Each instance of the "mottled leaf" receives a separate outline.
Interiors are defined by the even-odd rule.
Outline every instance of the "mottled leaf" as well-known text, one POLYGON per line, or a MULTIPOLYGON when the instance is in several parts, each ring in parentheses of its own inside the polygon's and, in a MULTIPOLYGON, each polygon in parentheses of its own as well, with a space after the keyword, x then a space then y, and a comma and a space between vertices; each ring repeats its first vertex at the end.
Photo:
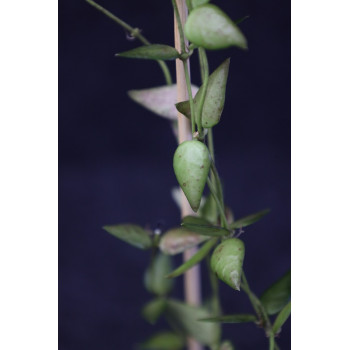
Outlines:
POLYGON ((166 301, 162 298, 158 298, 153 300, 148 303, 143 307, 141 312, 143 317, 151 324, 155 324, 165 309, 166 305, 166 301))
POLYGON ((159 244, 159 248, 164 254, 173 255, 184 252, 184 251, 193 247, 201 243, 209 238, 209 237, 204 236, 181 227, 182 228, 174 228, 164 233, 161 237, 159 244))
POLYGON ((202 307, 195 307, 176 300, 170 299, 172 300, 168 300, 165 313, 172 326, 180 332, 185 335, 191 336, 201 343, 208 345, 217 343, 220 336, 220 328, 218 324, 212 323, 207 323, 199 322, 198 319, 207 318, 211 316, 209 312, 202 307))
POLYGON ((245 252, 245 247, 243 242, 237 238, 231 238, 225 240, 217 246, 213 253, 211 257, 211 266, 212 270, 217 276, 220 279, 236 290, 240 290, 241 277, 242 273, 242 268, 245 252))
POLYGON ((262 295, 260 299, 266 311, 270 316, 277 313, 287 304, 290 299, 291 295, 291 271, 289 270, 286 274, 267 289, 262 295))
POLYGON ((141 227, 137 225, 131 224, 121 224, 117 225, 108 225, 103 227, 104 230, 116 237, 132 245, 141 249, 147 249, 152 247, 152 241, 148 233, 141 227))
POLYGON ((165 277, 169 278, 173 278, 179 276, 184 273, 192 267, 199 263, 200 261, 206 257, 212 248, 216 243, 218 239, 211 239, 211 240, 207 242, 198 250, 196 254, 195 254, 183 264, 171 273, 165 277))
POLYGON ((236 46, 245 49, 247 48, 247 42, 245 37, 237 26, 220 8, 212 4, 206 4, 194 9, 190 14, 184 26, 186 36, 191 42, 200 47, 213 50, 226 48, 232 46, 236 46))
MULTIPOLYGON (((175 84, 168 86, 163 86, 145 89, 137 90, 131 90, 127 92, 130 98, 147 109, 158 115, 171 120, 177 120, 177 111, 175 105, 177 101, 177 87, 175 84)), ((196 94, 198 90, 198 86, 192 85, 192 93, 196 94)))
POLYGON ((275 334, 279 333, 283 325, 287 320, 289 317, 291 313, 291 302, 289 302, 280 312, 277 316, 272 328, 273 333, 275 334))
POLYGON ((158 253, 151 264, 146 271, 144 279, 146 288, 148 291, 157 295, 161 296, 165 295, 171 291, 173 285, 172 281, 165 278, 165 277, 172 269, 172 264, 171 257, 167 255, 161 254, 163 253, 158 253))
MULTIPOLYGON (((227 59, 209 76, 207 89, 205 97, 202 111, 201 122, 204 128, 210 128, 214 126, 219 123, 224 106, 225 100, 227 78, 228 76, 230 61, 230 59, 227 59)), ((199 117, 199 105, 202 95, 204 92, 204 86, 202 85, 199 90, 195 97, 194 101, 196 110, 196 116, 199 117)))
POLYGON ((148 59, 155 60, 172 60, 178 58, 180 56, 177 50, 173 47, 167 45, 154 44, 150 45, 141 46, 131 50, 116 54, 116 56, 128 58, 148 59))
POLYGON ((257 320, 255 315, 249 314, 234 314, 232 315, 226 315, 201 319, 199 321, 205 322, 224 323, 241 323, 256 322, 257 320))
POLYGON ((183 348, 184 344, 184 339, 176 333, 165 331, 158 333, 154 335, 146 341, 138 346, 138 349, 143 350, 179 350, 183 348))
POLYGON ((270 212, 270 209, 266 209, 264 210, 254 214, 249 215, 238 220, 233 222, 230 227, 232 228, 230 229, 235 229, 245 227, 250 225, 258 221, 264 217, 264 216, 270 212))

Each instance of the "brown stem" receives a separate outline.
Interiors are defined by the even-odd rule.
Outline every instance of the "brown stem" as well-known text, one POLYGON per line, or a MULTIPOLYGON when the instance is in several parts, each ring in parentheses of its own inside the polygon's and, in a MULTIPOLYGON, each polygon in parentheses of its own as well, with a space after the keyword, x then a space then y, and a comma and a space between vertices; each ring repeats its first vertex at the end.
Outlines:
MULTIPOLYGON (((184 274, 184 288, 185 300, 188 304, 197 305, 201 304, 200 275, 200 269, 199 265, 197 265, 184 274)), ((188 96, 183 62, 177 58, 176 63, 177 97, 177 102, 188 100, 188 96)), ((183 114, 178 113, 178 138, 179 144, 187 140, 191 140, 192 136, 190 124, 187 118, 182 115, 183 114)), ((182 27, 186 20, 188 12, 185 0, 175 0, 179 11, 182 27)), ((181 216, 193 215, 193 212, 188 202, 183 193, 182 194, 182 205, 181 216)), ((174 24, 175 44, 175 48, 181 53, 181 45, 176 16, 174 24)), ((196 341, 191 338, 188 341, 188 350, 203 350, 202 346, 196 341)), ((185 261, 189 259, 197 250, 197 248, 193 248, 184 252, 184 258, 185 261)), ((187 60, 187 64, 189 65, 189 60, 187 60)), ((186 47, 188 44, 186 41, 186 47)))

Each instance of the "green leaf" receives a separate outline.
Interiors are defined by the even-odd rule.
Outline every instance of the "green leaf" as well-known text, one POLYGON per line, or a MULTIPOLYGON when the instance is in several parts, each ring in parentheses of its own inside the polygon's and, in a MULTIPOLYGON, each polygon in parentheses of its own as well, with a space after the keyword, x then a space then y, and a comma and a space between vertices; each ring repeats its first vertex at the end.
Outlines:
POLYGON ((201 243, 210 237, 200 235, 185 228, 181 227, 182 228, 174 228, 166 232, 162 235, 159 243, 159 247, 161 251, 165 254, 169 255, 173 255, 184 252, 184 251, 193 247, 201 243))
POLYGON ((272 330, 274 334, 276 334, 280 332, 281 328, 285 322, 286 322, 289 317, 291 313, 291 302, 289 302, 280 312, 277 316, 277 317, 272 327, 272 330))
POLYGON ((190 230, 194 232, 196 232, 202 235, 213 236, 214 236, 218 237, 223 236, 230 234, 230 233, 231 232, 224 228, 217 226, 213 226, 208 222, 205 219, 197 217, 192 216, 188 216, 183 219, 183 220, 181 225, 190 230))
POLYGON ((144 280, 146 288, 149 292, 153 293, 159 296, 163 296, 169 293, 173 286, 173 281, 165 278, 165 277, 172 269, 172 262, 170 257, 159 252, 151 264, 151 266, 146 270, 144 280))
POLYGON ((173 278, 179 276, 201 261, 201 260, 205 258, 217 241, 217 239, 212 239, 207 242, 198 250, 196 254, 195 254, 188 260, 183 264, 171 273, 165 277, 169 278, 173 278))
POLYGON ((190 104, 188 100, 186 101, 180 102, 175 104, 176 109, 182 114, 186 117, 190 119, 191 119, 191 113, 190 104))
POLYGON ((172 60, 180 57, 178 51, 173 47, 167 45, 154 44, 148 45, 138 47, 134 49, 117 54, 116 56, 128 58, 148 59, 155 60, 172 60))
POLYGON ((211 1, 209 0, 192 0, 192 7, 195 8, 205 4, 211 1))
POLYGON ((199 216, 205 219, 212 224, 217 224, 218 218, 218 212, 216 203, 214 197, 210 194, 205 201, 203 206, 199 209, 199 216))
MULTIPOLYGON (((225 100, 226 88, 228 73, 229 71, 230 59, 226 59, 209 77, 208 84, 202 111, 201 122, 204 128, 210 128, 214 126, 219 123, 224 106, 225 100)), ((199 102, 204 91, 204 87, 202 85, 196 95, 194 101, 196 108, 196 114, 199 118, 199 102)))
MULTIPOLYGON (((209 76, 207 89, 202 111, 201 123, 204 128, 210 128, 219 123, 224 106, 228 73, 229 71, 230 59, 227 59, 209 76)), ((178 111, 190 119, 191 117, 191 113, 189 101, 183 101, 175 105, 178 111)), ((201 96, 204 92, 204 88, 202 84, 194 98, 194 104, 197 118, 199 116, 199 105, 201 98, 201 96)))
POLYGON ((256 322, 257 320, 255 315, 249 314, 235 314, 233 315, 226 315, 201 319, 199 321, 205 322, 224 323, 241 323, 256 322))
POLYGON ((230 341, 226 340, 227 341, 222 342, 220 346, 219 350, 234 350, 234 346, 233 345, 230 341))
POLYGON ((140 226, 132 224, 122 224, 118 225, 108 225, 103 227, 104 230, 116 237, 138 248, 143 249, 148 249, 152 247, 152 241, 147 231, 146 231, 140 226))
POLYGON ((254 214, 249 215, 238 220, 232 223, 230 227, 232 229, 242 228, 250 225, 260 220, 267 214, 270 212, 270 209, 266 209, 264 210, 254 214))
POLYGON ((289 270, 286 274, 267 289, 262 295, 260 299, 266 311, 270 316, 277 313, 287 304, 290 299, 291 295, 291 271, 289 270))
POLYGON ((180 336, 175 333, 167 331, 163 331, 158 333, 154 335, 146 341, 138 346, 138 349, 143 350, 179 350, 183 348, 184 344, 184 339, 180 336))
POLYGON ((243 241, 237 238, 231 238, 225 240, 218 245, 215 249, 211 257, 211 261, 210 262, 212 270, 216 275, 221 280, 226 283, 234 289, 239 291, 240 287, 242 271, 242 267, 245 253, 245 247, 243 241))
MULTIPOLYGON (((136 90, 132 90, 128 91, 128 96, 134 101, 157 115, 165 118, 171 120, 177 121, 177 111, 175 106, 177 99, 177 87, 175 84, 168 86, 163 86, 145 89, 136 90)), ((198 90, 198 86, 192 85, 192 93, 196 94, 198 90)))
POLYGON ((245 49, 247 48, 247 42, 245 37, 235 23, 217 6, 210 4, 206 4, 194 9, 190 14, 184 26, 186 36, 191 42, 200 47, 213 50, 226 48, 232 46, 236 46, 245 49))
POLYGON ((167 301, 166 314, 167 318, 173 327, 183 334, 194 337, 199 343, 208 345, 215 344, 219 340, 220 334, 220 328, 218 324, 212 323, 207 323, 199 322, 198 319, 211 317, 210 313, 205 308, 201 307, 192 306, 176 300, 172 299, 167 301))
POLYGON ((148 303, 143 307, 141 312, 143 317, 151 324, 155 324, 165 309, 166 305, 166 301, 162 298, 158 298, 153 300, 148 303))

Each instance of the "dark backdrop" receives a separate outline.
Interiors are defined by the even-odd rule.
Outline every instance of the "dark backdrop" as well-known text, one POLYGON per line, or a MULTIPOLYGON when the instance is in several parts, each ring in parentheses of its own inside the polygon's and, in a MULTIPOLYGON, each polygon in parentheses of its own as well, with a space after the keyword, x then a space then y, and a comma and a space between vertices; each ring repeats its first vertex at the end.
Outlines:
MULTIPOLYGON (((59 0, 59 349, 122 349, 128 350, 151 334, 155 330, 140 317, 139 309, 151 296, 144 290, 142 280, 143 271, 148 261, 148 253, 135 249, 105 233, 101 228, 105 224, 132 222, 153 227, 160 221, 165 229, 179 224, 179 212, 170 195, 170 189, 177 184, 172 168, 172 159, 176 143, 167 121, 148 112, 132 102, 126 95, 126 90, 163 85, 163 77, 156 63, 115 58, 114 54, 138 45, 126 40, 125 32, 113 22, 82 1, 59 0)), ((227 57, 232 57, 225 110, 220 124, 214 128, 217 165, 225 185, 226 201, 233 209, 237 218, 268 207, 272 212, 260 222, 248 228, 242 237, 246 245, 245 270, 254 291, 259 294, 290 267, 290 2, 280 0, 246 0, 224 1, 216 0, 216 4, 223 8, 234 20, 249 14, 250 18, 240 25, 248 39, 249 51, 245 52, 235 48, 209 53, 211 71, 227 57)), ((155 43, 173 44, 173 27, 171 1, 160 0, 146 1, 131 0, 123 1, 101 0, 100 3, 132 25, 143 29, 143 34, 155 43)), ((267 341, 262 331, 251 325, 224 325, 224 337, 234 340, 237 349, 267 349, 267 341)), ((221 293, 225 313, 250 311, 251 307, 245 294, 235 292, 221 282, 221 293)), ((290 321, 287 322, 279 341, 282 349, 290 349, 290 321)), ((198 84, 197 60, 192 60, 193 81, 198 84)), ((174 295, 182 298, 182 282, 179 278, 174 295)), ((174 74, 174 62, 169 63, 174 74)))

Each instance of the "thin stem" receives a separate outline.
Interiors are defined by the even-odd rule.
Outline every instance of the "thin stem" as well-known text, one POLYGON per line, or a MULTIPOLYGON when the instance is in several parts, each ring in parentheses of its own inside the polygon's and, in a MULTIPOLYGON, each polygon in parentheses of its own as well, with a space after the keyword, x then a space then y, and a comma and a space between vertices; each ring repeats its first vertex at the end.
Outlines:
POLYGON ((216 201, 217 207, 219 209, 221 221, 224 228, 228 229, 229 225, 228 225, 224 210, 222 203, 219 198, 217 194, 214 186, 212 182, 208 177, 207 180, 207 184, 212 195, 215 201, 216 201))
MULTIPOLYGON (((190 78, 187 61, 188 61, 188 57, 187 59, 183 60, 184 69, 189 100, 191 112, 191 120, 192 136, 195 132, 195 113, 193 100, 192 93, 191 83, 190 78)), ((185 39, 183 28, 180 16, 179 10, 177 5, 176 0, 172 0, 175 15, 177 22, 178 31, 180 39, 181 52, 182 54, 186 52, 186 48, 185 39)))
POLYGON ((213 163, 215 164, 214 146, 213 135, 213 133, 212 128, 209 128, 208 131, 208 144, 209 150, 211 157, 213 163))
POLYGON ((198 118, 197 122, 200 135, 202 131, 202 115, 203 107, 207 91, 209 76, 209 69, 208 62, 206 54, 205 49, 204 49, 200 47, 198 50, 199 55, 200 59, 201 71, 202 81, 203 79, 202 88, 202 93, 200 97, 198 109, 198 118))
POLYGON ((191 122, 192 136, 194 135, 195 131, 195 111, 192 93, 191 83, 189 74, 187 60, 185 61, 183 61, 184 68, 186 81, 186 84, 188 92, 190 106, 191 112, 191 122))
MULTIPOLYGON (((127 31, 134 37, 141 41, 143 44, 147 45, 151 45, 151 43, 143 36, 138 28, 134 28, 119 18, 103 7, 92 0, 87 0, 85 1, 115 22, 127 31)), ((171 75, 166 63, 162 60, 157 61, 162 71, 167 85, 171 85, 172 84, 172 80, 171 75)))
POLYGON ((184 33, 180 16, 179 10, 177 5, 176 0, 172 0, 173 8, 174 8, 175 16, 177 20, 178 31, 180 36, 181 53, 185 53, 186 52, 185 39, 184 33))
POLYGON ((246 277, 244 271, 242 273, 242 290, 245 291, 249 298, 255 311, 262 322, 263 323, 262 325, 267 335, 270 336, 271 330, 271 323, 269 318, 264 307, 256 296, 251 290, 250 288, 246 277))
POLYGON ((275 341, 273 333, 272 332, 269 338, 269 350, 274 350, 275 348, 275 341))

